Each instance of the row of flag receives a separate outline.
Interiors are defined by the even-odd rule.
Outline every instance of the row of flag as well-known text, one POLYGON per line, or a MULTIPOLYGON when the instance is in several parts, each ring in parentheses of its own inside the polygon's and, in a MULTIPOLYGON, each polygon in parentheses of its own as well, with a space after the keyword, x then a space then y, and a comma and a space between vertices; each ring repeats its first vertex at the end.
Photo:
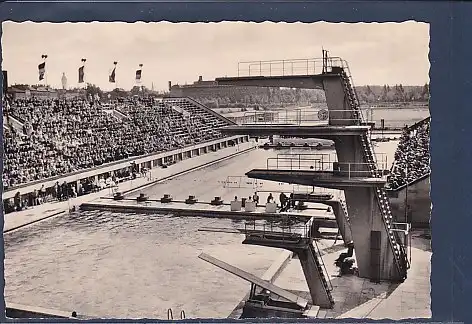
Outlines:
MULTIPOLYGON (((84 83, 85 79, 85 65, 86 59, 82 59, 82 66, 79 67, 78 72, 78 83, 84 83)), ((38 67, 39 81, 40 81, 44 80, 46 71, 46 62, 44 61, 38 65, 38 67)), ((114 67, 109 76, 109 82, 112 83, 116 83, 116 67, 118 63, 119 62, 114 62, 114 67)), ((143 64, 139 64, 139 68, 136 72, 135 76, 136 82, 140 82, 142 75, 142 70, 143 64)), ((48 57, 44 54, 41 58, 45 59, 48 57)))

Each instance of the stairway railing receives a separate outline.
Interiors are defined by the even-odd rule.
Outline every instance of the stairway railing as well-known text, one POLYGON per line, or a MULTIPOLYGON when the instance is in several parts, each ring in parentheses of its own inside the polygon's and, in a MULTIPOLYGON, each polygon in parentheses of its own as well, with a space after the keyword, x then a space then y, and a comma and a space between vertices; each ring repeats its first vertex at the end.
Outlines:
POLYGON ((355 98, 357 102, 357 106, 359 110, 361 123, 362 122, 366 121, 365 120, 363 116, 362 110, 360 108, 360 101, 357 94, 351 72, 350 71, 349 65, 347 61, 341 59, 341 62, 343 70, 344 71, 348 70, 347 71, 347 75, 351 83, 350 83, 355 96, 355 98))
POLYGON ((312 256, 315 262, 319 275, 320 275, 324 290, 332 306, 334 304, 334 300, 332 295, 331 292, 333 287, 329 278, 329 276, 325 275, 325 273, 319 259, 322 256, 318 257, 319 255, 315 250, 313 245, 310 245, 308 251, 312 256))
POLYGON ((331 281, 323 259, 321 255, 319 247, 316 240, 313 240, 315 249, 315 257, 321 265, 324 271, 324 275, 327 279, 327 283, 329 284, 328 290, 331 291, 333 290, 332 282, 331 281), (319 256, 319 258, 316 257, 319 256))
MULTIPOLYGON (((392 249, 396 266, 402 279, 406 278, 406 272, 408 265, 408 260, 405 261, 406 253, 403 246, 397 242, 400 242, 398 235, 399 234, 392 230, 392 222, 393 218, 391 213, 389 201, 384 188, 377 188, 375 191, 384 226, 388 236, 388 240, 392 249)), ((359 100, 355 89, 347 62, 343 60, 343 71, 341 76, 343 80, 343 84, 347 93, 352 97, 350 101, 350 108, 359 110, 359 114, 360 122, 363 122, 363 118, 359 100)), ((370 171, 373 177, 381 177, 382 175, 376 167, 376 159, 374 151, 368 132, 362 135, 361 139, 361 143, 365 153, 366 159, 369 164, 370 171)))
POLYGON ((347 205, 345 204, 344 200, 340 199, 339 202, 344 212, 345 217, 348 222, 350 222, 349 214, 347 209, 347 205))

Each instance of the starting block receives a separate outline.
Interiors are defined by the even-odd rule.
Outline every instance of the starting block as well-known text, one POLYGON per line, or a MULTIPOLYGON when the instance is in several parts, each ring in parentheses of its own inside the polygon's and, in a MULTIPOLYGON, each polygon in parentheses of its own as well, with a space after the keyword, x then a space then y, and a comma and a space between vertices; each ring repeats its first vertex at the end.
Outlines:
POLYGON ((148 200, 150 198, 143 193, 140 193, 140 194, 136 199, 137 202, 144 202, 148 200))
POLYGON ((189 195, 188 199, 185 200, 185 203, 188 204, 195 204, 197 202, 197 198, 196 200, 195 196, 191 195, 189 195))
POLYGON ((172 199, 171 195, 167 194, 164 194, 164 195, 160 200, 161 203, 168 203, 172 202, 173 199, 172 199))
POLYGON ((123 200, 124 198, 123 194, 120 192, 116 192, 113 197, 114 200, 123 200))
POLYGON ((216 206, 224 205, 223 204, 223 199, 222 201, 220 196, 219 198, 218 196, 214 198, 215 199, 211 201, 211 205, 216 206))

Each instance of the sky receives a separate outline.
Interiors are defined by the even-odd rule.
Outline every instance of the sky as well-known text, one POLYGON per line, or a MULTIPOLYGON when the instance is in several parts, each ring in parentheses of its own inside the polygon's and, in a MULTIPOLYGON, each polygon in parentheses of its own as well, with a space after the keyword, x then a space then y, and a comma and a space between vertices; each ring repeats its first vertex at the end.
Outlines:
POLYGON ((120 23, 63 23, 3 22, 1 43, 2 49, 2 69, 8 71, 8 84, 38 84, 38 66, 44 53, 48 55, 46 66, 47 84, 61 88, 61 77, 64 72, 68 79, 68 87, 78 87, 78 70, 82 58, 86 58, 85 69, 85 80, 109 91, 116 86, 108 82, 108 76, 112 69, 114 60, 118 62, 116 74, 117 86, 128 90, 135 85, 135 72, 143 63, 142 84, 149 88, 153 85, 155 90, 167 90, 169 80, 174 84, 191 84, 201 75, 204 80, 213 80, 217 77, 236 76, 238 72, 238 62, 247 61, 319 58, 323 48, 329 51, 330 55, 340 57, 348 61, 355 85, 381 85, 386 84, 423 85, 429 81, 429 24, 410 21, 402 23, 288 23, 257 23, 235 22, 207 23, 120 23))

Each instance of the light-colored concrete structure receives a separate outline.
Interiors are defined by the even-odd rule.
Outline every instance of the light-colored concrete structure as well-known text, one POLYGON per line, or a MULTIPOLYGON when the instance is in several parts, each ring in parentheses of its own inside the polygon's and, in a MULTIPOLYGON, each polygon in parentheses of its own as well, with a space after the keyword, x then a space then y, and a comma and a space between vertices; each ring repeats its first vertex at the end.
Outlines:
POLYGON ((356 259, 360 277, 367 278, 377 281, 384 280, 401 281, 405 279, 408 266, 407 252, 402 241, 403 232, 396 227, 385 188, 385 180, 382 171, 386 168, 378 166, 370 139, 370 127, 366 126, 361 115, 360 106, 349 73, 347 62, 337 58, 323 58, 323 73, 310 75, 255 76, 245 77, 219 78, 218 82, 225 85, 266 86, 309 88, 324 89, 326 96, 328 111, 317 115, 322 119, 327 119, 328 125, 303 125, 303 120, 292 123, 288 122, 283 125, 241 127, 233 126, 226 128, 227 134, 274 135, 288 135, 294 136, 326 138, 334 141, 338 159, 333 165, 332 171, 325 171, 325 168, 309 170, 252 170, 247 177, 339 189, 344 190, 349 216, 349 223, 355 247, 356 259))

